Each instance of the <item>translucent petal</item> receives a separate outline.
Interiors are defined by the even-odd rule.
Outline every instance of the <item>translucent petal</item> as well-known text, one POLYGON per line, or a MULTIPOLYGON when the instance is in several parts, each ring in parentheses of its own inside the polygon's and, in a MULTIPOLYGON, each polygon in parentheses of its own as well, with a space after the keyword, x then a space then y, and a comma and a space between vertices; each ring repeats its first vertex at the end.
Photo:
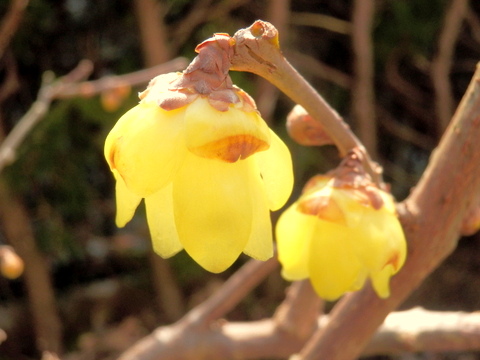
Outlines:
POLYGON ((333 189, 330 196, 335 202, 341 210, 344 215, 345 222, 348 227, 356 227, 363 221, 363 217, 366 210, 372 210, 369 206, 359 203, 352 191, 346 191, 334 188, 333 189))
POLYGON ((355 255, 350 248, 347 239, 354 234, 349 228, 325 221, 319 220, 316 232, 310 246, 308 267, 311 281, 314 288, 319 296, 327 300, 335 300, 346 292, 358 289, 359 279, 359 275, 364 273, 362 266, 355 255))
POLYGON ((394 272, 393 266, 388 265, 380 271, 372 274, 371 275, 372 286, 380 298, 386 298, 390 296, 390 292, 389 281, 394 272))
POLYGON ((189 153, 173 182, 173 196, 175 221, 180 240, 185 249, 190 256, 203 267, 209 271, 217 273, 226 269, 234 262, 245 247, 251 232, 252 216, 251 185, 248 159, 231 164, 220 161, 201 158, 189 153))
POLYGON ((265 184, 270 209, 273 211, 277 210, 283 206, 291 195, 294 181, 291 156, 288 148, 278 136, 271 130, 271 139, 270 148, 266 151, 257 153, 254 157, 258 162, 262 177, 265 184))
POLYGON ((397 218, 389 212, 383 209, 377 210, 370 208, 364 214, 362 221, 355 230, 355 235, 350 239, 351 246, 357 255, 360 261, 372 272, 377 272, 384 268, 387 264, 391 264, 398 271, 405 261, 406 253, 406 242, 402 228, 397 218))
POLYGON ((276 235, 278 255, 279 260, 282 265, 282 275, 285 279, 293 281, 307 278, 309 276, 308 263, 310 245, 318 220, 315 216, 307 215, 298 212, 296 208, 296 204, 292 204, 280 217, 276 226, 276 235))
POLYGON ((138 206, 142 198, 139 196, 133 193, 126 187, 125 183, 122 178, 118 174, 118 173, 114 168, 113 172, 116 179, 116 225, 119 227, 123 227, 132 219, 136 209, 138 206))
POLYGON ((183 130, 184 124, 183 120, 184 110, 165 111, 153 103, 142 103, 127 112, 117 123, 107 137, 105 145, 105 155, 112 170, 116 169, 131 191, 142 197, 148 196, 160 190, 169 182, 179 166, 186 152, 184 145, 183 130))
POLYGON ((145 198, 147 220, 152 240, 154 251, 163 258, 167 258, 172 256, 179 252, 183 248, 179 240, 175 224, 173 210, 172 185, 170 184, 158 192, 145 198))
POLYGON ((186 122, 186 146, 192 152, 202 157, 214 159, 220 159, 229 162, 234 162, 241 158, 244 159, 258 151, 264 150, 268 149, 270 142, 270 131, 264 120, 260 117, 256 111, 246 112, 236 108, 232 104, 227 111, 220 111, 211 106, 206 98, 199 97, 186 108, 185 120, 186 122))
POLYGON ((273 256, 273 249, 272 228, 267 198, 266 197, 264 185, 258 173, 258 170, 255 162, 252 162, 252 170, 251 175, 253 184, 251 193, 253 206, 251 234, 243 252, 253 258, 264 261, 267 260, 273 256))

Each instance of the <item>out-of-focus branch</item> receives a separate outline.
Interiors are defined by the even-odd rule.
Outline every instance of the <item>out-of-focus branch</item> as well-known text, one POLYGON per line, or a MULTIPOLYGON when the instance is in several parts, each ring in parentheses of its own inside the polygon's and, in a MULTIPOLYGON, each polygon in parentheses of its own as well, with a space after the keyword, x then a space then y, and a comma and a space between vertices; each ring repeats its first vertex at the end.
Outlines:
POLYGON ((20 200, 13 195, 5 182, 0 179, 0 223, 7 239, 25 264, 24 276, 35 335, 37 349, 41 352, 61 353, 63 349, 62 325, 56 304, 54 289, 47 264, 43 256, 37 247, 28 213, 20 200))
POLYGON ((202 359, 219 359, 232 358, 224 355, 225 348, 222 332, 222 323, 219 319, 240 302, 248 293, 278 267, 278 262, 275 257, 265 262, 251 260, 225 282, 221 288, 207 300, 193 309, 175 324, 169 326, 156 329, 153 333, 141 340, 119 357, 119 360, 150 360, 162 358, 162 360, 187 359, 197 360, 202 359))
POLYGON ((431 75, 436 97, 435 100, 435 107, 438 120, 438 133, 441 134, 447 126, 453 113, 455 104, 449 77, 453 59, 455 47, 461 28, 461 26, 465 18, 468 6, 468 0, 452 0, 451 4, 446 13, 443 26, 440 34, 437 53, 431 64, 431 75))
POLYGON ((287 56, 297 69, 301 69, 303 73, 307 73, 320 78, 325 81, 330 82, 338 86, 347 89, 351 89, 353 79, 347 74, 312 57, 304 54, 300 52, 287 50, 285 52, 287 56))
POLYGON ((0 26, 0 57, 1 59, 6 49, 12 38, 19 26, 23 17, 24 12, 30 0, 12 0, 9 9, 7 13, 4 17, 0 26))
POLYGON ((363 352, 364 356, 377 354, 396 355, 408 352, 425 352, 476 351, 480 350, 480 313, 450 312, 431 312, 417 307, 411 310, 391 313, 385 320, 363 352))
POLYGON ((299 359, 304 360, 325 359, 338 360, 354 359, 358 357, 377 328, 389 313, 395 309, 455 248, 461 233, 461 227, 465 217, 476 199, 470 195, 480 193, 480 125, 480 64, 450 124, 421 179, 408 198, 399 206, 400 216, 408 242, 409 249, 406 262, 402 270, 391 280, 391 295, 388 299, 380 300, 370 287, 344 297, 332 310, 330 323, 323 329, 318 331, 302 351, 299 359))
POLYGON ((172 37, 175 41, 171 45, 176 52, 183 45, 192 34, 195 29, 200 25, 211 20, 217 20, 225 17, 233 10, 249 2, 250 0, 223 1, 217 2, 214 5, 212 0, 198 0, 192 3, 192 7, 186 16, 183 17, 179 24, 175 24, 173 31, 172 37))
POLYGON ((37 99, 32 106, 0 145, 0 172, 15 160, 17 150, 30 132, 35 126, 46 114, 53 100, 82 96, 84 97, 96 95, 106 90, 126 85, 132 86, 147 82, 153 77, 163 72, 172 71, 186 66, 186 61, 182 58, 178 58, 167 63, 148 69, 120 76, 111 76, 93 81, 80 81, 89 75, 92 69, 92 64, 88 61, 83 61, 71 72, 62 78, 54 79, 52 73, 46 73, 40 90, 37 99))
POLYGON ((186 317, 189 321, 197 323, 199 322, 208 323, 218 319, 234 308, 249 292, 278 267, 278 262, 276 258, 272 258, 264 262, 253 260, 248 261, 242 268, 229 278, 222 288, 211 297, 189 313, 186 317))
POLYGON ((291 24, 299 26, 312 26, 324 29, 330 31, 345 35, 351 34, 352 30, 352 25, 350 22, 333 17, 328 15, 322 14, 311 13, 303 12, 293 12, 291 18, 291 24))
POLYGON ((167 39, 165 26, 161 17, 163 13, 161 9, 164 3, 153 0, 135 0, 134 5, 137 16, 137 21, 139 25, 143 51, 145 60, 145 65, 149 67, 166 62, 171 58, 169 49, 167 43, 167 39))
MULTIPOLYGON (((257 87, 256 85, 257 90, 256 103, 258 109, 267 123, 271 123, 272 117, 275 110, 279 94, 279 90, 269 82, 260 77, 256 79, 257 87)), ((290 0, 270 0, 268 3, 266 20, 274 24, 281 34, 288 35, 287 27, 290 11, 290 0)))
POLYGON ((316 322, 322 306, 324 302, 314 291, 309 280, 299 281, 292 283, 288 289, 285 300, 278 306, 272 320, 276 322, 278 328, 297 337, 301 340, 306 341, 311 335, 317 326, 316 322))
POLYGON ((373 22, 375 13, 375 1, 369 1, 355 0, 353 8, 352 25, 352 46, 354 57, 354 79, 351 93, 352 99, 352 110, 360 138, 372 157, 378 159, 377 148, 377 124, 375 110, 374 79, 374 65, 372 35, 373 22))
MULTIPOLYGON (((218 360, 233 359, 286 358, 300 350, 306 340, 293 331, 286 331, 274 318, 249 322, 238 322, 208 323, 197 327, 187 326, 181 321, 172 325, 159 328, 152 334, 142 340, 121 356, 119 360, 174 360, 178 359, 189 360, 218 360)), ((448 312, 432 312, 417 308, 411 310, 393 313, 388 316, 383 324, 369 342, 362 355, 400 354, 409 351, 480 351, 480 313, 448 312)), ((324 315, 318 318, 314 317, 307 321, 320 329, 329 325, 331 317, 324 315)), ((301 308, 293 310, 302 318, 301 308)), ((331 358, 319 356, 323 359, 331 358)), ((290 305, 300 305, 300 303, 290 305)))

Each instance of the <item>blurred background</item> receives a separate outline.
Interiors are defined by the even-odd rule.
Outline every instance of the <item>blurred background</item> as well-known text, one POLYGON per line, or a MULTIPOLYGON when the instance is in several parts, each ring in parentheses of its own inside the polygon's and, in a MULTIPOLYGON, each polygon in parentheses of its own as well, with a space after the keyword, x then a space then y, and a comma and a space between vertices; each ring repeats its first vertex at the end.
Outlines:
MULTIPOLYGON (((116 0, 1 0, 0 11, 0 141, 7 137, 35 102, 45 76, 63 76, 87 58, 94 65, 89 80, 125 74, 157 65, 178 57, 193 59, 195 46, 218 31, 233 34, 258 19, 270 21, 279 29, 281 46, 286 57, 347 121, 384 169, 385 178, 398 200, 405 198, 421 176, 431 154, 468 85, 480 56, 480 2, 473 0, 366 0, 116 0)), ((124 229, 115 228, 114 182, 103 156, 103 140, 118 118, 138 102, 137 93, 145 88, 146 82, 138 86, 121 85, 94 94, 86 90, 73 97, 54 100, 46 114, 20 145, 14 161, 0 172, 0 245, 12 246, 25 264, 24 274, 12 280, 4 263, 0 282, 0 327, 8 337, 0 346, 0 360, 39 359, 44 349, 66 354, 64 359, 110 359, 159 325, 172 323, 211 294, 246 260, 242 257, 229 271, 219 275, 208 274, 183 253, 165 261, 152 254, 142 206, 133 221, 124 229)), ((421 306, 434 310, 460 310, 471 311, 480 310, 480 238, 474 235, 464 238, 453 255, 407 300, 403 307, 421 306)), ((285 128, 285 117, 295 104, 263 80, 248 73, 230 73, 235 83, 254 97, 263 116, 290 147, 295 165, 296 185, 291 202, 300 194, 303 184, 315 173, 328 171, 340 162, 334 147, 302 147, 288 138, 285 128)), ((229 316, 230 321, 268 318, 283 298, 286 284, 275 272, 229 316)), ((480 354, 422 354, 407 359, 480 359, 480 354)))

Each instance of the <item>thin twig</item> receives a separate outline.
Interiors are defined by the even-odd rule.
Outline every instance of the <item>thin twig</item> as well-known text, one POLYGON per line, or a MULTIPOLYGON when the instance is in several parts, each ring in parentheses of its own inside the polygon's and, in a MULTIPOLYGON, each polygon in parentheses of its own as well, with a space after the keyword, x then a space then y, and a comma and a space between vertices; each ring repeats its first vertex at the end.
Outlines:
POLYGON ((278 260, 274 257, 264 262, 256 260, 250 260, 239 270, 231 276, 221 288, 212 296, 185 316, 191 322, 208 324, 213 321, 218 319, 234 308, 248 293, 278 267, 278 260))
POLYGON ((436 114, 438 118, 438 133, 441 134, 447 126, 453 113, 455 104, 449 76, 451 67, 453 63, 454 52, 456 43, 461 30, 461 26, 465 18, 468 5, 468 0, 452 0, 451 4, 447 11, 441 33, 440 34, 437 54, 433 60, 431 66, 431 74, 436 96, 435 101, 436 114))

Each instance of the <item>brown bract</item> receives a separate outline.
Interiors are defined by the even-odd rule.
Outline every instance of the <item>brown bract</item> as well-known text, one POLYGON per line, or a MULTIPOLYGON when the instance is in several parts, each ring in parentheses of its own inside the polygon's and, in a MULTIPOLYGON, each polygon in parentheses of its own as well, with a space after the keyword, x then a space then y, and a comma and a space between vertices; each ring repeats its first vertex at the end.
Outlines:
POLYGON ((371 206, 375 209, 380 209, 384 203, 376 184, 374 184, 370 176, 365 170, 363 165, 364 161, 363 156, 363 152, 358 148, 353 148, 342 161, 337 168, 329 172, 325 175, 318 175, 309 180, 302 191, 306 192, 316 187, 319 183, 324 182, 326 178, 330 178, 331 186, 338 189, 350 190, 358 202, 366 206, 371 206))
MULTIPOLYGON (((191 103, 200 96, 207 98, 211 106, 220 111, 227 111, 232 104, 235 104, 245 111, 252 111, 256 110, 256 105, 252 98, 233 84, 228 72, 230 67, 231 58, 233 55, 233 48, 235 44, 235 40, 227 34, 219 33, 199 44, 195 49, 198 55, 187 68, 183 73, 179 73, 177 78, 171 82, 167 92, 158 94, 157 102, 160 107, 166 110, 172 110, 180 108, 191 103)), ((146 90, 139 95, 142 100, 145 97, 156 82, 154 78, 146 90)))

